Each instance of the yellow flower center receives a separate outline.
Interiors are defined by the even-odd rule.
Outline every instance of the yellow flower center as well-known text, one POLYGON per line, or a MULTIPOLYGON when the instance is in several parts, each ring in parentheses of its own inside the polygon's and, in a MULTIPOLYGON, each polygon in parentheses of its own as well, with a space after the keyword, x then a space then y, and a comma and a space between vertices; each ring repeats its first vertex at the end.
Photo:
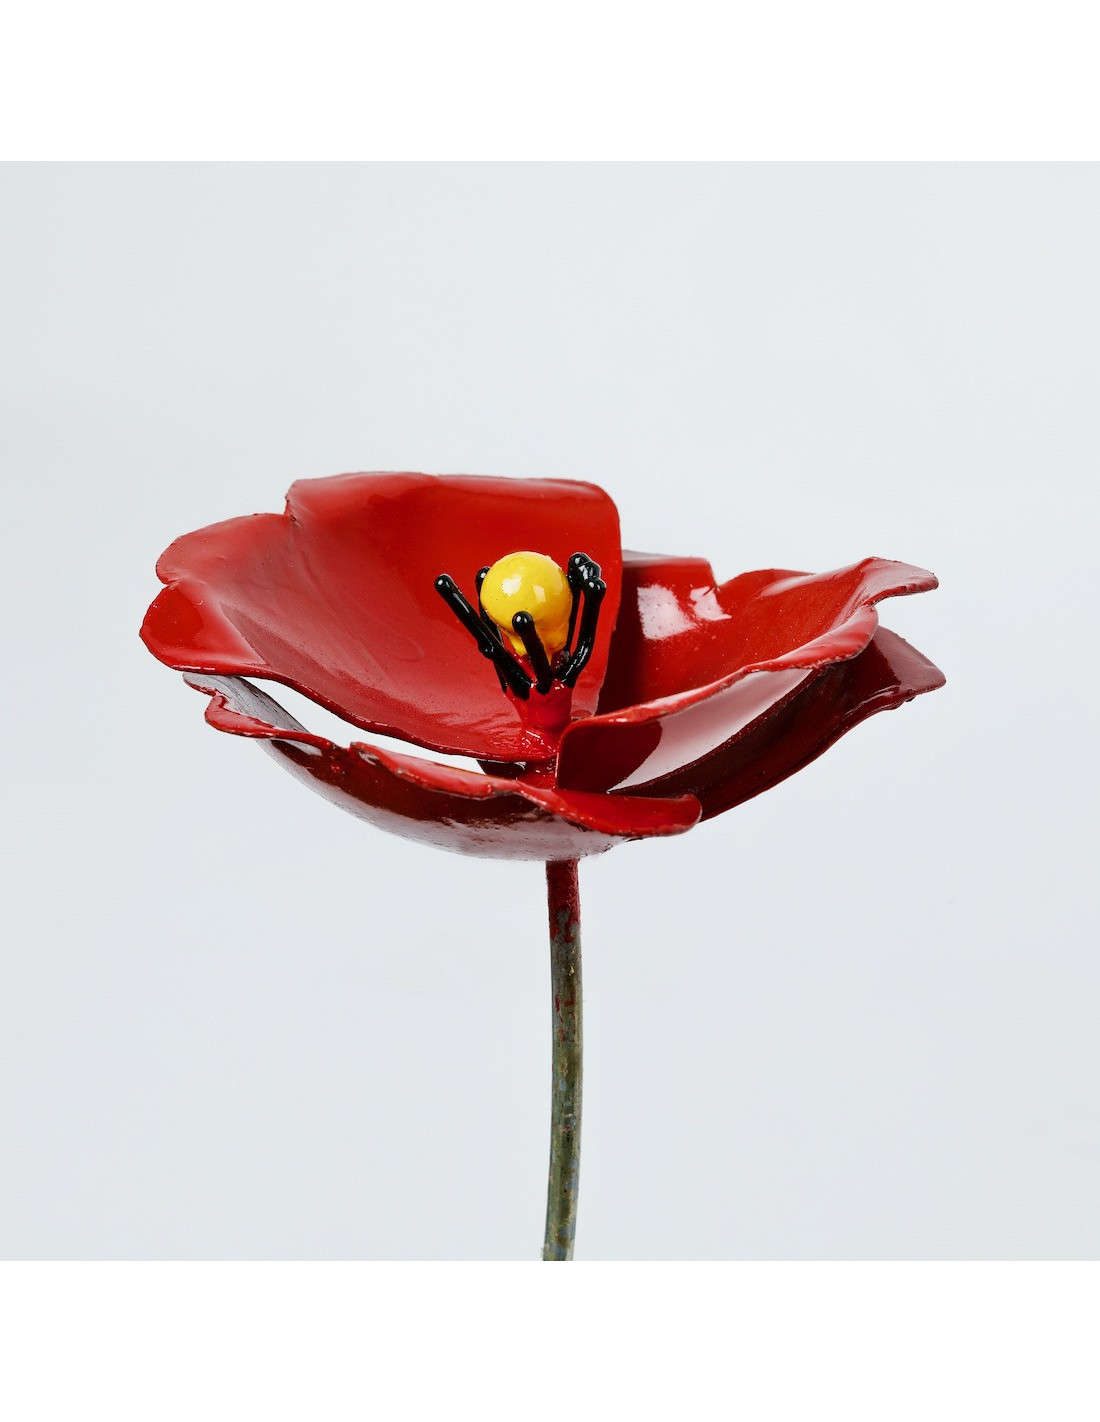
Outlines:
POLYGON ((512 623, 516 613, 529 613, 548 657, 552 659, 566 645, 572 602, 572 593, 563 570, 549 557, 528 550, 506 555, 490 567, 480 588, 480 597, 485 611, 506 637, 517 654, 525 656, 523 641, 515 635, 512 623))

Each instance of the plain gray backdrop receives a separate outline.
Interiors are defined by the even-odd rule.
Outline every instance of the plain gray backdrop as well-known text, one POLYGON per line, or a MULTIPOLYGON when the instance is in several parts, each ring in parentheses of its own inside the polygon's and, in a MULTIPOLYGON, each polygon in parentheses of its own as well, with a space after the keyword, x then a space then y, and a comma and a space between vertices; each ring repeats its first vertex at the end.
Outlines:
POLYGON ((371 830, 305 791, 254 746, 205 727, 202 701, 137 642, 157 554, 176 534, 237 514, 277 509, 294 478, 386 468, 592 479, 618 501, 626 546, 710 556, 719 577, 764 566, 825 570, 874 553, 932 567, 939 592, 883 605, 882 618, 946 670, 947 688, 866 723, 784 785, 679 839, 626 846, 583 864, 587 1064, 578 1258, 1094 1258, 1100 1241, 1100 963, 1095 904, 1096 517, 1100 175, 1095 165, 56 165, 0 169, 0 238, 6 763, 0 1062, 0 1255, 11 1258, 536 1258, 542 1234, 549 1097, 548 973, 542 869, 444 855, 371 830))

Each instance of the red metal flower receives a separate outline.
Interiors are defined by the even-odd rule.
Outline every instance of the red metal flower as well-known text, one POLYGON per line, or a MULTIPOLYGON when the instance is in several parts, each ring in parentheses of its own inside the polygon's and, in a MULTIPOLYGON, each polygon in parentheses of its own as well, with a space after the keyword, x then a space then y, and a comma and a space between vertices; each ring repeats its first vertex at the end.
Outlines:
POLYGON ((935 588, 933 574, 876 558, 821 576, 776 570, 746 573, 718 586, 705 560, 620 552, 616 507, 600 489, 583 483, 378 472, 299 482, 290 490, 285 512, 235 519, 185 535, 164 552, 156 571, 166 586, 149 609, 141 634, 152 653, 210 696, 205 718, 219 730, 260 739, 290 770, 337 804, 388 830, 446 848, 491 857, 564 860, 599 852, 623 840, 678 833, 757 794, 801 768, 862 719, 943 684, 942 673, 903 640, 879 626, 875 605, 881 598, 935 588), (607 592, 590 659, 576 684, 564 729, 546 729, 535 712, 547 698, 509 696, 434 588, 441 572, 472 588, 475 572, 516 549, 536 549, 564 567, 579 548, 601 566, 607 592), (283 683, 361 728, 441 752, 477 758, 482 774, 357 742, 343 748, 303 727, 247 677, 283 683))

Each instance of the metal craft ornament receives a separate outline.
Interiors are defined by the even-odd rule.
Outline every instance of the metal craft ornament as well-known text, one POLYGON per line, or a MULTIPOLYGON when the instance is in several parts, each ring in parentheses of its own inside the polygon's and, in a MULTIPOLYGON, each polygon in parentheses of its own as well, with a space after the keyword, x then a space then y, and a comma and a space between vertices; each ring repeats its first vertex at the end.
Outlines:
POLYGON ((766 790, 811 761, 861 720, 944 684, 938 668, 878 622, 878 601, 936 587, 932 573, 875 557, 817 576, 788 570, 749 571, 720 584, 702 558, 622 552, 615 505, 601 489, 586 483, 377 472, 298 482, 282 513, 235 519, 184 536, 171 545, 156 565, 165 587, 147 612, 141 635, 151 652, 208 697, 206 720, 217 729, 258 740, 296 776, 333 802, 382 829, 465 854, 547 861, 554 971, 556 1052, 568 1036, 566 1088, 554 1091, 554 1145, 544 1258, 571 1258, 580 1120, 580 959, 576 861, 630 840, 678 834, 766 790), (364 730, 480 762, 480 774, 354 739, 347 747, 309 731, 248 678, 288 686, 364 730))

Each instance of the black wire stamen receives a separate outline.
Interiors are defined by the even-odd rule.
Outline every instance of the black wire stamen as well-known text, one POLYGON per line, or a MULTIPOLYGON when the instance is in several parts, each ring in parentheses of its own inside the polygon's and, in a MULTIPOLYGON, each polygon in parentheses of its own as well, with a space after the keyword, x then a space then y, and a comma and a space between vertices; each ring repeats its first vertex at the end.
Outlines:
POLYGON ((450 575, 442 574, 435 579, 436 590, 455 614, 458 619, 474 639, 480 652, 492 661, 500 677, 504 679, 515 695, 525 700, 529 698, 532 679, 506 649, 498 634, 489 631, 485 623, 463 595, 450 575))
POLYGON ((512 627, 523 643, 536 675, 535 687, 539 693, 544 694, 550 690, 553 679, 550 663, 546 652, 538 633, 533 616, 529 612, 521 611, 515 614, 512 620, 512 627))
MULTIPOLYGON (((478 611, 482 621, 492 635, 501 645, 502 649, 506 652, 499 630, 487 613, 481 599, 481 591, 485 578, 489 571, 490 565, 486 565, 478 571, 475 580, 475 586, 478 597, 478 611)), ((494 656, 494 666, 502 692, 506 690, 508 683, 494 656)))
POLYGON ((565 648, 567 657, 572 645, 580 602, 580 596, 583 580, 580 566, 586 562, 586 554, 576 553, 570 558, 566 574, 571 593, 571 604, 565 648))
POLYGON ((568 655, 559 676, 564 686, 572 688, 591 657, 593 651, 601 604, 607 588, 601 577, 600 565, 583 553, 576 553, 570 558, 567 576, 573 595, 567 650, 571 643, 580 604, 579 629, 576 648, 568 655))

